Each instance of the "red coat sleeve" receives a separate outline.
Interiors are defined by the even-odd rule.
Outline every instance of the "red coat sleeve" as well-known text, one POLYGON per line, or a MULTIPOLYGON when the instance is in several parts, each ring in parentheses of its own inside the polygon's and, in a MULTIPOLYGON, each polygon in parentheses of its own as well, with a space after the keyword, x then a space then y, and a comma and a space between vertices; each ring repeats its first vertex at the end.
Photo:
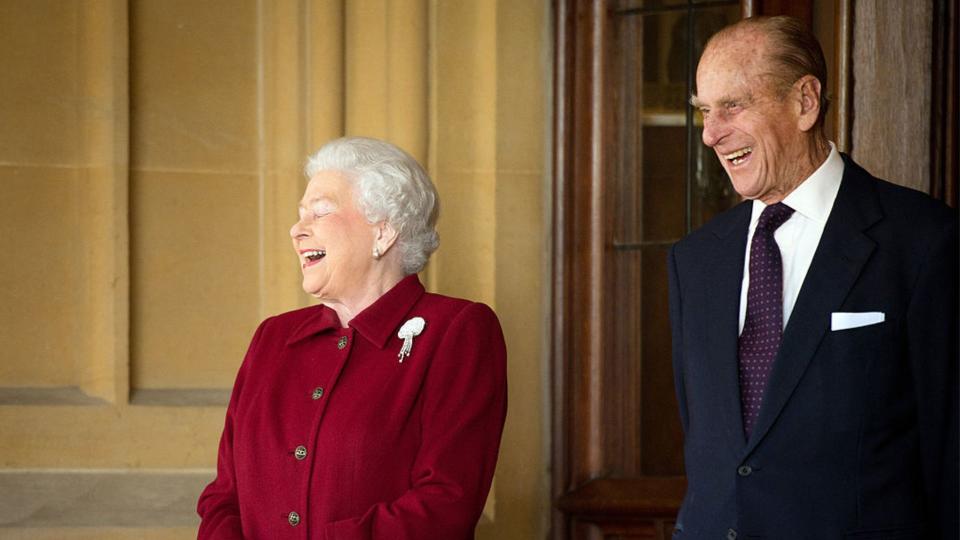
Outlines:
POLYGON ((492 482, 506 411, 506 351, 502 331, 495 314, 487 305, 473 303, 461 310, 451 324, 436 351, 422 389, 422 444, 411 472, 412 488, 395 500, 375 505, 360 516, 327 524, 320 537, 329 540, 389 540, 440 538, 455 540, 472 538, 492 482))
POLYGON ((256 349, 266 322, 265 320, 256 331, 236 379, 226 414, 225 423, 219 446, 216 478, 203 490, 198 502, 197 511, 201 518, 198 534, 198 540, 228 540, 243 539, 233 454, 234 431, 244 380, 249 369, 250 359, 256 349))

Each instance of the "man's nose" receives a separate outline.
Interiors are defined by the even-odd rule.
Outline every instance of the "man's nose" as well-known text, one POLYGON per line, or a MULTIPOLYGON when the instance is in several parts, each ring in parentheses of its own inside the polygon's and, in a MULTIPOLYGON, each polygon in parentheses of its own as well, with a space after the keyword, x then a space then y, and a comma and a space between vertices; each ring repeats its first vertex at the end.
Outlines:
POLYGON ((714 146, 722 139, 725 133, 725 129, 722 122, 713 117, 708 117, 704 119, 702 135, 702 140, 705 145, 712 148, 714 146))

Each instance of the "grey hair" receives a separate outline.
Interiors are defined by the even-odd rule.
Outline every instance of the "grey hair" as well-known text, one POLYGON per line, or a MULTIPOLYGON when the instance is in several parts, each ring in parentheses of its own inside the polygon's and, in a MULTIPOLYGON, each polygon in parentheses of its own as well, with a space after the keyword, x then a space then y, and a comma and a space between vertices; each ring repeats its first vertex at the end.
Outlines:
POLYGON ((362 137, 345 137, 328 142, 308 159, 304 170, 308 179, 322 171, 336 171, 344 174, 354 185, 358 207, 370 224, 386 220, 398 233, 395 247, 399 250, 402 269, 407 275, 419 272, 439 245, 439 236, 436 230, 436 224, 439 214, 439 199, 435 188, 427 173, 417 161, 401 149, 385 141, 362 137))

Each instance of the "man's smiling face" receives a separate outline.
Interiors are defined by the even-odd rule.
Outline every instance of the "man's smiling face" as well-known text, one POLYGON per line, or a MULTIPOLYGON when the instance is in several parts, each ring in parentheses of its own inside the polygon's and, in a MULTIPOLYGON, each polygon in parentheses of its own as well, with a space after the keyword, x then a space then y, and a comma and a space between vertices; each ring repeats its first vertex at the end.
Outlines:
POLYGON ((704 126, 702 138, 705 145, 713 148, 730 178, 734 188, 742 197, 775 203, 799 181, 798 164, 806 162, 803 158, 808 149, 803 131, 798 125, 799 105, 788 96, 779 95, 767 74, 772 68, 765 52, 765 40, 762 36, 743 33, 737 36, 721 39, 709 45, 701 58, 697 71, 697 94, 690 101, 703 114, 704 126))

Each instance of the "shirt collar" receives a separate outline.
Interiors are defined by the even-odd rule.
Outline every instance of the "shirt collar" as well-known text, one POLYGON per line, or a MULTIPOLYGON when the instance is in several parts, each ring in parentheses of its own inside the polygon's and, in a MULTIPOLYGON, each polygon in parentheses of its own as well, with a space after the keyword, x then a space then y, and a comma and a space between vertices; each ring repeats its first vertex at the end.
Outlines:
MULTIPOLYGON (((416 274, 412 274, 406 277, 351 320, 348 325, 373 344, 382 349, 391 335, 399 326, 403 318, 425 291, 416 274)), ((326 306, 320 305, 294 330, 287 341, 288 345, 326 331, 339 328, 339 320, 335 311, 326 306)))
MULTIPOLYGON (((822 224, 826 223, 840 186, 844 167, 843 161, 834 143, 830 142, 831 150, 826 160, 805 180, 786 196, 782 202, 794 210, 798 214, 822 224)), ((751 221, 751 228, 755 225, 766 205, 758 200, 754 200, 751 221)))

